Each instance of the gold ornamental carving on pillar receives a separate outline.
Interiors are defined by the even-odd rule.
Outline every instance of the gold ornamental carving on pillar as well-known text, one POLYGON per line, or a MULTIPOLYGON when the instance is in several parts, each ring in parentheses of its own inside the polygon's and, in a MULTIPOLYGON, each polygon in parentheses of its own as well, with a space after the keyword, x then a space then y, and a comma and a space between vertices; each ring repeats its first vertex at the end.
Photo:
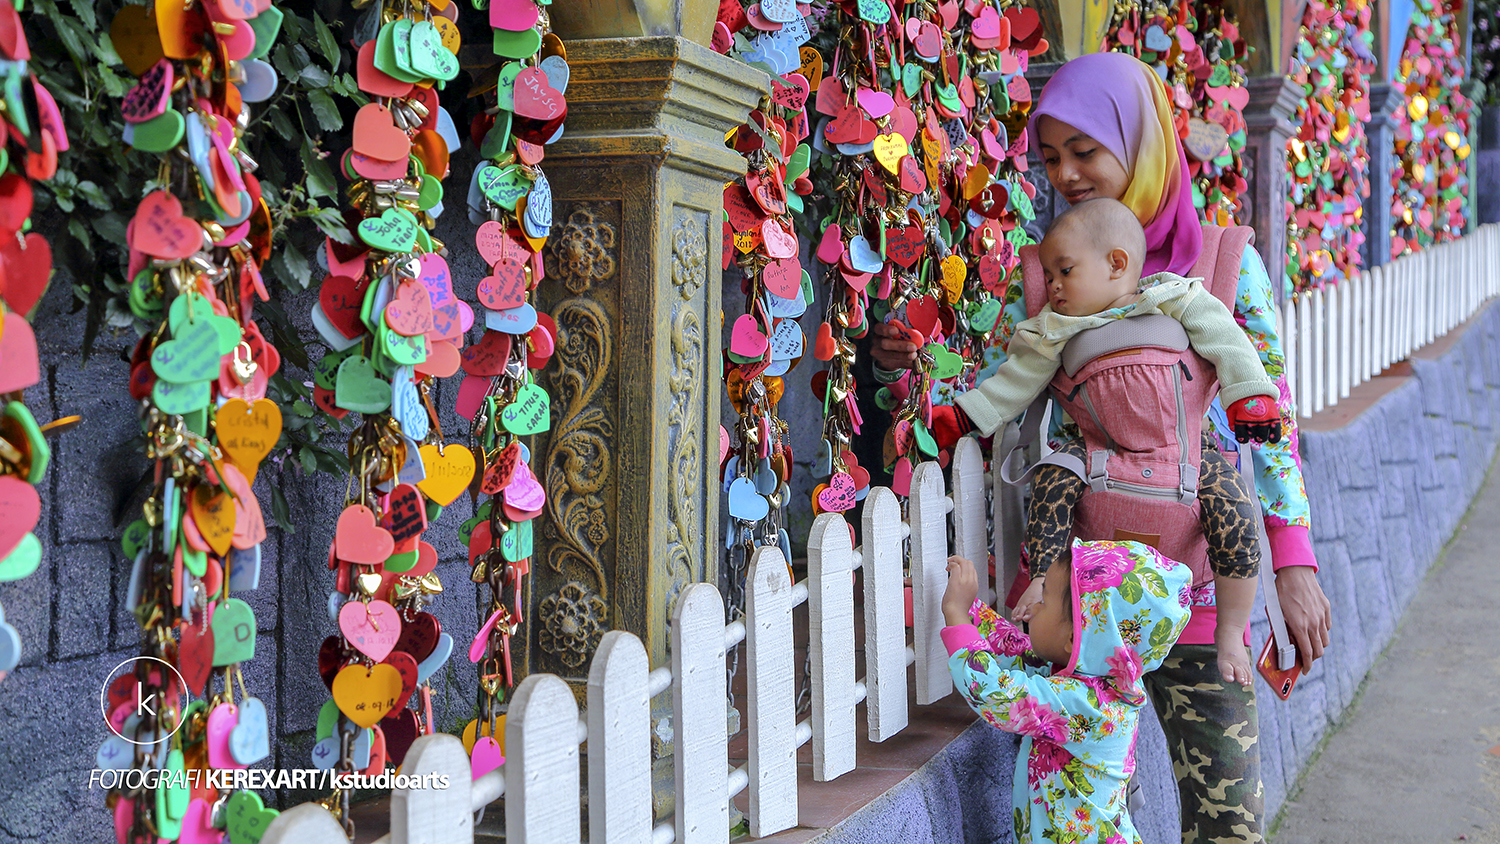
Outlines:
POLYGON ((691 542, 703 538, 695 529, 702 504, 701 461, 698 438, 690 434, 703 424, 703 325, 695 297, 704 283, 707 264, 706 213, 679 206, 674 207, 672 237, 673 251, 671 277, 679 299, 673 302, 670 325, 671 371, 668 380, 670 403, 667 416, 669 480, 667 542, 672 583, 666 608, 668 613, 682 587, 702 579, 702 549, 691 542))
POLYGON ((555 225, 545 253, 547 268, 572 295, 551 309, 558 331, 555 369, 549 376, 549 390, 561 412, 555 415, 559 422, 549 439, 543 465, 549 519, 545 520, 546 566, 566 579, 558 590, 541 598, 537 605, 537 647, 572 670, 584 667, 608 626, 611 533, 617 503, 608 496, 616 459, 611 448, 614 436, 613 413, 604 404, 606 384, 614 364, 614 328, 609 311, 589 294, 618 277, 619 203, 578 203, 555 225))

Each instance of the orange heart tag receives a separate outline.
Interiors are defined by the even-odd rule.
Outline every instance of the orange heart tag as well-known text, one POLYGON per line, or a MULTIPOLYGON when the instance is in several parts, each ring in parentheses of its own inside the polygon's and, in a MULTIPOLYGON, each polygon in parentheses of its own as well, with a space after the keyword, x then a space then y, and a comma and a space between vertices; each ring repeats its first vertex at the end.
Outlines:
POLYGON ((393 709, 402 691, 402 679, 399 671, 392 665, 381 663, 367 668, 360 664, 347 666, 338 672, 332 684, 332 695, 340 711, 361 728, 370 728, 393 709))
POLYGON ((231 546, 235 524, 235 512, 232 500, 228 494, 204 483, 195 489, 189 505, 190 513, 198 530, 211 549, 221 557, 227 554, 231 546))
POLYGON ((272 449, 279 438, 282 428, 282 415, 277 404, 263 397, 252 404, 240 399, 231 399, 220 408, 216 417, 216 427, 220 446, 250 484, 254 483, 259 464, 272 449))
POLYGON ((389 109, 377 103, 368 103, 357 112, 352 131, 352 146, 355 151, 381 161, 404 161, 410 153, 412 143, 409 137, 395 125, 393 116, 389 109))
POLYGON ((195 58, 202 50, 202 43, 209 30, 210 23, 201 4, 186 4, 178 0, 156 0, 155 5, 157 30, 164 55, 168 58, 185 60, 195 58))
POLYGON ((430 499, 446 507, 469 485, 475 470, 475 460, 469 449, 462 445, 452 444, 441 446, 429 444, 419 447, 427 477, 416 485, 430 499))
POLYGON ((941 262, 942 277, 941 283, 949 303, 956 304, 961 295, 966 277, 967 268, 963 259, 955 254, 951 254, 941 262))

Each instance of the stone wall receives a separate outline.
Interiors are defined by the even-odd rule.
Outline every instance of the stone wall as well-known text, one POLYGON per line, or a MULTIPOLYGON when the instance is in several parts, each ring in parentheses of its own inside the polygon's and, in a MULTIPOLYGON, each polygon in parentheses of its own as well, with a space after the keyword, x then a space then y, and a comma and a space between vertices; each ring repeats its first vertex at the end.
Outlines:
MULTIPOLYGON (((1320 581, 1334 608, 1331 647, 1285 703, 1257 679, 1263 776, 1268 826, 1324 737, 1353 699, 1365 675, 1394 634, 1402 614, 1477 493, 1495 455, 1500 396, 1500 309, 1491 303, 1463 327, 1454 345, 1441 355, 1418 353, 1411 362, 1413 376, 1341 429, 1302 434, 1303 471, 1311 502, 1315 551, 1320 564, 1320 581)), ((877 840, 900 840, 909 844, 1012 841, 1009 798, 1018 740, 979 721, 919 771, 848 820, 824 840, 834 844, 857 844, 877 840)), ((1171 844, 1179 840, 1176 791, 1161 731, 1153 714, 1143 711, 1137 759, 1147 802, 1134 818, 1146 844, 1171 844)), ((1253 616, 1252 640, 1258 647, 1268 635, 1262 597, 1253 616)))

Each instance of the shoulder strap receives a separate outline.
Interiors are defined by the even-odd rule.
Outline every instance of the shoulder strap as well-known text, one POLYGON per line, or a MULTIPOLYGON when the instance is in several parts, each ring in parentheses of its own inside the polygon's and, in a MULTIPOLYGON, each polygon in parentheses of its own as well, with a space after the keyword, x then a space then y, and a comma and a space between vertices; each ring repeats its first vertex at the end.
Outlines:
POLYGON ((1233 310, 1239 279, 1239 273, 1244 251, 1254 240, 1254 230, 1247 226, 1222 227, 1205 223, 1203 230, 1203 250, 1189 275, 1204 278, 1204 284, 1220 301, 1233 310))
POLYGON ((1296 663, 1297 658, 1295 645, 1291 640, 1280 605, 1273 572, 1269 577, 1265 576, 1271 568, 1271 551, 1263 517, 1254 468, 1253 453, 1248 444, 1240 444, 1238 453, 1241 474, 1249 490, 1261 554, 1261 578, 1272 635, 1276 643, 1278 668, 1284 670, 1292 668, 1296 663))
POLYGON ((1039 256, 1039 246, 1034 244, 1020 247, 1018 251, 1022 270, 1023 290, 1028 318, 1037 316, 1047 302, 1045 277, 1039 256))

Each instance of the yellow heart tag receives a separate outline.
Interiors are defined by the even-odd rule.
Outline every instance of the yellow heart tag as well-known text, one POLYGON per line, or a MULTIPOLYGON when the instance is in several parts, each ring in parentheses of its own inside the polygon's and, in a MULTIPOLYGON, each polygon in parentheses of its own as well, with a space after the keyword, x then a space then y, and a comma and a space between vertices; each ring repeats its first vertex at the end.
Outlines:
POLYGON ((215 421, 220 446, 250 484, 254 483, 259 464, 272 449, 278 440, 282 429, 282 415, 277 405, 272 401, 262 398, 252 404, 240 399, 229 399, 217 413, 215 421))
POLYGON ((941 182, 939 168, 939 162, 942 157, 942 143, 938 140, 931 137, 926 131, 919 133, 924 154, 923 162, 929 185, 939 185, 941 182))
POLYGON ((758 247, 763 240, 758 227, 739 232, 734 233, 733 238, 734 244, 737 250, 744 254, 748 254, 758 247))
POLYGON ((461 36, 459 30, 454 22, 442 16, 433 16, 432 21, 439 33, 443 47, 456 56, 461 45, 461 36))
POLYGON ((500 745, 500 752, 504 754, 504 740, 506 715, 496 715, 490 727, 480 734, 478 719, 471 720, 464 729, 462 735, 462 741, 467 753, 471 754, 474 745, 480 737, 486 736, 491 737, 500 745))
POLYGON ((972 199, 980 194, 989 186, 991 173, 983 163, 976 163, 968 172, 964 184, 964 199, 972 199))
POLYGON ((955 254, 951 254, 941 262, 942 277, 941 282, 949 304, 956 304, 961 296, 967 272, 967 268, 963 259, 955 254))
POLYGON ((909 154, 909 147, 906 141, 902 136, 893 133, 877 136, 874 141, 873 150, 876 158, 882 166, 894 175, 899 174, 900 160, 909 154))
POLYGON ((126 68, 135 76, 141 76, 164 57, 162 43, 154 20, 148 7, 140 5, 128 5, 122 7, 111 23, 110 32, 111 42, 126 68))
POLYGON ((195 489, 189 504, 189 511, 204 541, 221 557, 227 554, 231 546, 235 524, 235 511, 233 501, 228 494, 209 484, 202 484, 195 489))
POLYGON ((469 449, 462 445, 452 444, 440 447, 434 444, 421 445, 419 450, 426 473, 426 478, 417 484, 419 490, 442 506, 448 506, 470 484, 475 468, 475 460, 469 449))
POLYGON ((340 711, 361 728, 370 728, 394 708, 402 690, 402 680, 400 672, 392 665, 381 663, 367 668, 361 664, 347 666, 338 672, 332 684, 333 698, 340 711))

